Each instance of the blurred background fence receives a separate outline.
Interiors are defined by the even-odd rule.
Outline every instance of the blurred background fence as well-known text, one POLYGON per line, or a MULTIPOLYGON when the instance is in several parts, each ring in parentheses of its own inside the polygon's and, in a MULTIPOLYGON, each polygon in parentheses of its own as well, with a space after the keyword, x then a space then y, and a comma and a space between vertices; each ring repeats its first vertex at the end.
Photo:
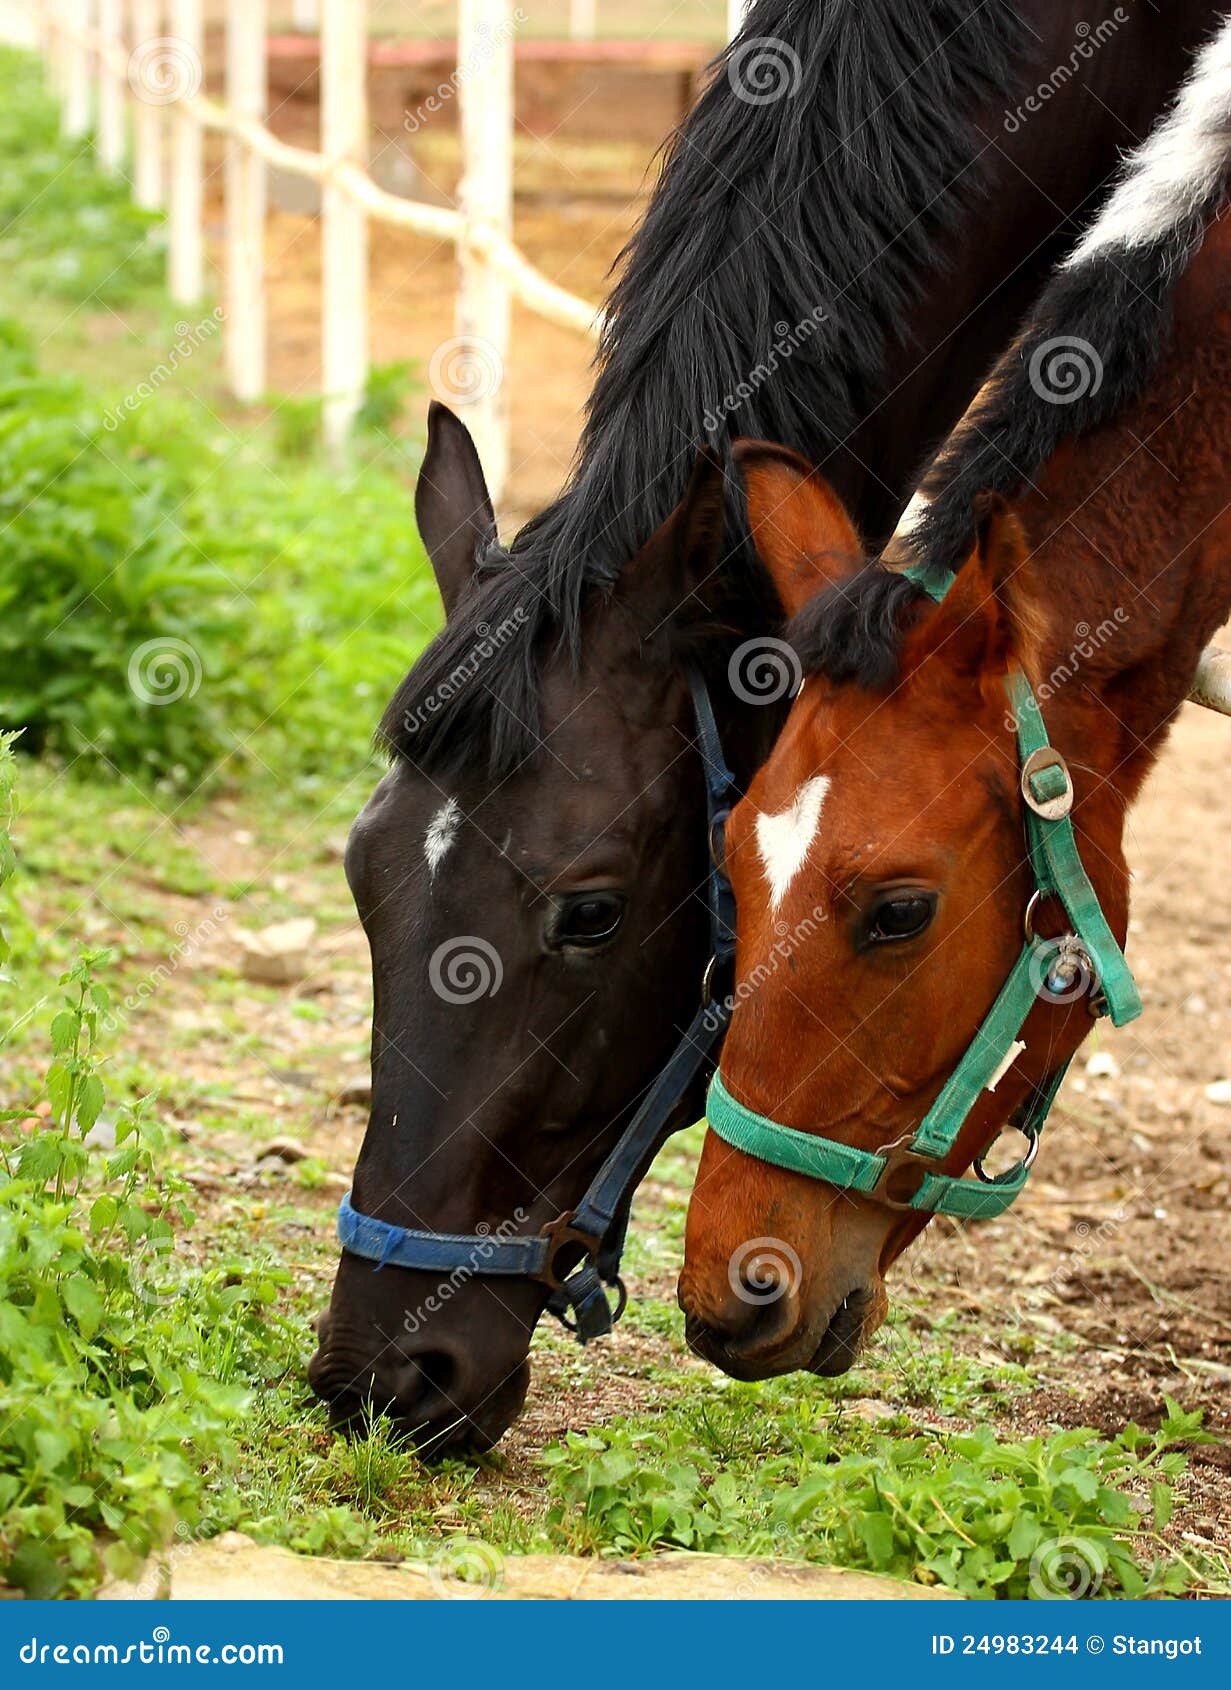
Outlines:
POLYGON ((415 8, 446 27, 455 13, 454 36, 370 35, 368 0, 293 0, 292 34, 271 34, 269 0, 2 0, 0 22, 6 41, 37 47, 46 57, 67 135, 93 134, 102 167, 129 175, 138 204, 166 211, 168 286, 178 304, 196 304, 207 289, 205 136, 214 132, 225 144, 221 317, 228 382, 237 399, 254 402, 265 393, 268 338, 265 233, 270 171, 314 185, 320 216, 322 425, 327 445, 342 448, 362 401, 369 370, 369 222, 395 226, 456 248, 455 336, 437 348, 435 359, 449 366, 448 395, 474 432, 497 499, 509 466, 509 420, 504 380, 514 300, 549 323, 595 339, 602 325, 598 306, 560 285, 529 260, 513 239, 514 65, 635 65, 675 76, 680 110, 686 109, 719 34, 739 28, 745 0, 727 0, 707 39, 671 40, 650 23, 633 39, 599 38, 604 10, 629 14, 616 0, 568 0, 567 6, 476 0, 415 8), (369 82, 376 69, 399 69, 426 79, 427 95, 401 115, 401 128, 411 137, 455 104, 461 172, 453 204, 417 195, 412 171, 392 186, 375 179, 369 167, 369 82), (319 145, 291 145, 268 127, 271 67, 283 65, 319 85, 319 145), (557 29, 555 40, 538 35, 535 25, 557 29))

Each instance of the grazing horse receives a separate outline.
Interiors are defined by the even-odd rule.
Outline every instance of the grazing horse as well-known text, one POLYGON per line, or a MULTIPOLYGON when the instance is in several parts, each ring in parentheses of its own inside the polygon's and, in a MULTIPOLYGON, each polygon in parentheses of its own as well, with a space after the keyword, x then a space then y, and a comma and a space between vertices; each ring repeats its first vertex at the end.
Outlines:
POLYGON ((1025 1183, 1044 1117, 1067 1064, 1102 1012, 1122 1023, 1141 1009, 1123 953, 1130 894, 1123 844, 1126 817, 1191 685, 1203 646, 1231 608, 1231 21, 1203 52, 1173 114, 1133 158, 1105 210, 1054 279, 925 483, 931 502, 909 533, 916 562, 906 577, 869 565, 834 491, 792 452, 761 443, 738 443, 753 533, 786 607, 805 678, 774 751, 729 819, 725 850, 738 904, 736 1005, 710 1098, 709 1124, 689 1213, 680 1296, 691 1346, 737 1379, 844 1371, 885 1313, 884 1273, 938 1210, 966 1217, 1001 1213, 1025 1183), (981 1162, 1006 1125, 1025 1134, 1025 1154, 995 1176, 981 1162))
POLYGON ((544 1307, 570 1301, 583 1335, 610 1323, 598 1275, 611 1280, 633 1185, 653 1145, 629 1152, 610 1220, 578 1222, 580 1196, 646 1101, 663 1132, 700 1115, 709 1046, 689 1036, 715 924, 707 912, 706 812, 716 804, 713 710, 736 785, 746 783, 768 750, 787 701, 754 661, 780 625, 781 607, 754 556, 736 483, 689 471, 703 426, 720 448, 735 433, 772 435, 821 462, 868 535, 893 529, 919 461, 964 411, 986 366, 1104 190, 1124 142, 1146 134, 1218 11, 1211 3, 1135 8, 1092 41, 1083 1, 760 0, 675 141, 612 298, 578 460, 563 494, 503 547, 467 431, 436 408, 415 507, 445 605, 447 625, 398 690, 382 725, 393 763, 351 832, 346 871, 373 952, 372 1112, 339 1228, 345 1248, 308 1377, 342 1424, 384 1408, 426 1447, 491 1444, 518 1413, 527 1386, 529 1337, 544 1307))

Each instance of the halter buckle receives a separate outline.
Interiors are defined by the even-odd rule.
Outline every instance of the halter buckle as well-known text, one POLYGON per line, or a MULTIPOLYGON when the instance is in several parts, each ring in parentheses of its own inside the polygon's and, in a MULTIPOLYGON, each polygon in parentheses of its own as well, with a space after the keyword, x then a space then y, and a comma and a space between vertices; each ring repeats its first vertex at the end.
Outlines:
MULTIPOLYGON (((531 1276, 545 1284, 553 1291, 563 1290, 567 1272, 563 1275, 557 1272, 555 1264, 562 1250, 572 1246, 580 1246, 584 1257, 594 1260, 601 1247, 602 1240, 573 1226, 575 1211, 569 1210, 541 1228, 540 1234, 547 1242, 546 1258, 541 1269, 531 1276)), ((570 1264, 569 1273, 579 1265, 579 1260, 570 1264)))
POLYGON ((885 1165, 874 1186, 862 1194, 891 1208, 901 1210, 913 1210, 914 1201, 927 1175, 936 1172, 936 1163, 933 1158, 912 1149, 914 1129, 910 1133, 878 1150, 876 1154, 884 1159, 885 1165), (890 1190, 891 1183, 905 1170, 916 1167, 922 1170, 922 1175, 912 1190, 904 1194, 895 1194, 890 1190))
POLYGON ((1020 782, 1022 796, 1028 808, 1041 818, 1051 822, 1062 820, 1071 812, 1074 800, 1074 790, 1071 775, 1063 756, 1052 745, 1044 745, 1029 754, 1022 763, 1020 782))

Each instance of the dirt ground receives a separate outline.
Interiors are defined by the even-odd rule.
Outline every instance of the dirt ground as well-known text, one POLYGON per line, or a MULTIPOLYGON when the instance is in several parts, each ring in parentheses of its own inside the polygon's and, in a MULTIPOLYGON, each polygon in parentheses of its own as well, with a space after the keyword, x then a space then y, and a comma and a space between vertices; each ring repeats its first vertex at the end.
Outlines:
MULTIPOLYGON (((884 1370, 905 1341, 916 1359, 947 1346, 982 1363, 1020 1362, 1038 1383, 1030 1391, 990 1401, 988 1414, 1002 1438, 1079 1424, 1117 1433, 1129 1419, 1156 1426, 1166 1394, 1203 1411, 1212 1432, 1231 1434, 1231 1111, 1216 1083, 1231 1078, 1231 920, 1220 873, 1231 814, 1225 721, 1189 706, 1133 820, 1134 916, 1130 948, 1146 1011, 1130 1029, 1098 1031, 1076 1063, 1051 1123, 1035 1178, 1022 1201, 1002 1221, 965 1225, 937 1219, 902 1267, 892 1288, 907 1320, 873 1346, 867 1392, 880 1410, 912 1401, 905 1368, 900 1394, 884 1370)), ((81 872, 73 921, 96 943, 126 943, 125 979, 143 979, 166 954, 158 935, 195 930, 207 910, 224 914, 126 1027, 124 1050, 147 1068, 178 1137, 177 1157, 201 1198, 195 1249, 236 1224, 279 1249, 314 1308, 324 1306, 336 1258, 331 1216, 360 1144, 366 1110, 340 1097, 364 1077, 370 1000, 366 952, 342 879, 342 823, 261 814, 246 800, 219 800, 177 829, 177 865, 159 847, 148 874, 130 862, 115 881, 81 872), (313 914, 321 924, 308 977, 290 988, 257 986, 240 978, 234 930, 295 914, 313 914), (291 1135, 311 1157, 309 1179, 261 1152, 273 1135, 291 1135), (185 863, 209 875, 209 889, 191 886, 185 863), (135 922, 149 938, 145 952, 131 943, 135 922)), ((583 1353, 544 1326, 536 1336, 534 1380, 524 1416, 500 1444, 498 1468, 477 1476, 479 1490, 506 1507, 542 1485, 536 1457, 549 1440, 661 1402, 664 1382, 709 1372, 685 1351, 671 1310, 691 1158, 669 1152, 642 1189, 634 1216, 630 1315, 612 1338, 583 1353)), ((1195 1446, 1170 1534, 1189 1543, 1231 1549, 1231 1445, 1195 1446)), ((129 838, 138 819, 115 818, 129 838)))

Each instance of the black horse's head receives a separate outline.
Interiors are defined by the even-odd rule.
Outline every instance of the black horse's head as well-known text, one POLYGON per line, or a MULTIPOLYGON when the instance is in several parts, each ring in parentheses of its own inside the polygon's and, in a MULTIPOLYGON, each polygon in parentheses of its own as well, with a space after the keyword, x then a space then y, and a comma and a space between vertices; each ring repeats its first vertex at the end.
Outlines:
MULTIPOLYGON (((700 457, 681 503, 606 591, 588 591, 571 651, 542 607, 543 583, 496 543, 491 506, 469 433, 445 410, 435 407, 415 509, 446 606, 447 627, 401 688, 382 724, 394 760, 351 831, 345 870, 371 947, 374 983, 372 1113, 354 1175, 353 1208, 394 1226, 499 1239, 530 1234, 572 1209, 696 1011, 708 950, 706 792, 685 662, 708 666, 733 728, 725 644, 706 596, 724 534, 724 475, 715 458, 700 457)), ((423 1446, 491 1445, 518 1414, 527 1388, 529 1339, 549 1294, 545 1282, 484 1274, 481 1253, 446 1272, 383 1266, 344 1250, 309 1378, 341 1422, 384 1409, 423 1446)), ((776 710, 745 707, 735 723, 734 761, 749 774, 768 745, 776 710)), ((699 1084, 679 1101, 680 1124, 702 1113, 699 1084)))

